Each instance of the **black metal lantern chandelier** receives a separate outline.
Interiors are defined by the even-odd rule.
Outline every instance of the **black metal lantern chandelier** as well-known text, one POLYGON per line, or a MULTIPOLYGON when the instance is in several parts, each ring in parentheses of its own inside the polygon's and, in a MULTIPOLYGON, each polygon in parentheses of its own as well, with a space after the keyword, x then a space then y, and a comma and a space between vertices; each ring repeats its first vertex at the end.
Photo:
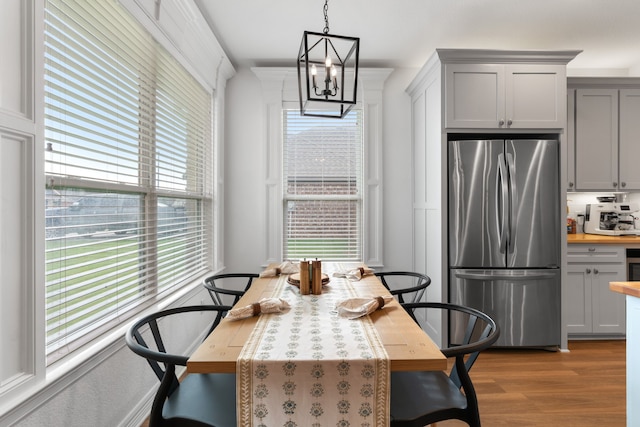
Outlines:
POLYGON ((298 56, 298 80, 301 115, 309 116, 343 118, 356 103, 359 53, 359 38, 349 37, 329 34, 328 11, 328 0, 325 0, 324 9, 325 26, 322 33, 305 31, 302 40, 298 56))

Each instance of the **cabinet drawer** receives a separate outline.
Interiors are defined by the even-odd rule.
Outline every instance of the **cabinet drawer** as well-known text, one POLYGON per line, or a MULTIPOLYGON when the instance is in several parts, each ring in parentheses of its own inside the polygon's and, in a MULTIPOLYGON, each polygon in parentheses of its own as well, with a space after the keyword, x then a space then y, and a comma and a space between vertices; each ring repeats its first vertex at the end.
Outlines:
POLYGON ((626 263, 626 252, 624 246, 612 245, 593 245, 578 244, 574 245, 568 245, 567 256, 567 263, 590 263, 594 262, 601 263, 626 263))

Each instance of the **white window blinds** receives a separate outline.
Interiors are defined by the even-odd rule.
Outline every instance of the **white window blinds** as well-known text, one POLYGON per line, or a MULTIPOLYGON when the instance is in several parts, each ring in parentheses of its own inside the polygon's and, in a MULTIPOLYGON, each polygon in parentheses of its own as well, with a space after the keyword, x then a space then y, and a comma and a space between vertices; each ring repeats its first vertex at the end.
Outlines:
POLYGON ((301 116, 298 110, 284 110, 284 184, 284 259, 317 258, 328 260, 361 261, 362 257, 362 173, 363 155, 362 110, 353 110, 343 119, 322 118, 301 116))
POLYGON ((47 0, 45 22, 45 169, 47 177, 46 204, 46 295, 47 351, 50 362, 157 300, 205 270, 210 247, 206 238, 211 222, 205 215, 211 215, 212 96, 114 0, 95 1, 47 0))

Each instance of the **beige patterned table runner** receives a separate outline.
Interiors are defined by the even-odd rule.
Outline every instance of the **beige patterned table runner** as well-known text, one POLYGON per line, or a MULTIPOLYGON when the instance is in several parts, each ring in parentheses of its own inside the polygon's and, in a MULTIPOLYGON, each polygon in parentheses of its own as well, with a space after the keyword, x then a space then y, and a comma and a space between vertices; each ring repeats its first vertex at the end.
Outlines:
POLYGON ((286 299, 292 307, 287 313, 261 316, 237 360, 238 425, 245 427, 380 427, 389 425, 389 359, 369 317, 350 320, 339 317, 335 310, 336 302, 355 296, 351 283, 345 278, 333 278, 320 295, 300 295, 298 289, 286 283, 287 276, 281 276, 273 296, 286 299))

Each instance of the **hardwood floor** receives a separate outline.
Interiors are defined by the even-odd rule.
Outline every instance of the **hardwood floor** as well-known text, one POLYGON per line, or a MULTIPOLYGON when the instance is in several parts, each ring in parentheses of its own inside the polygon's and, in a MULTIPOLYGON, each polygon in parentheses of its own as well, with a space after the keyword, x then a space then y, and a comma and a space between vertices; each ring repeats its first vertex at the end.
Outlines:
MULTIPOLYGON (((626 367, 625 340, 612 341, 570 341, 569 352, 551 352, 540 350, 491 349, 482 353, 471 370, 471 375, 478 396, 483 427, 540 427, 544 426, 573 427, 626 427, 626 367)), ((454 427, 467 425, 456 421, 439 422, 436 427, 454 427)))
MULTIPOLYGON (((483 427, 526 427, 531 426, 596 427, 626 427, 626 369, 625 340, 612 341, 570 341, 569 352, 549 352, 542 350, 503 350, 491 349, 482 353, 471 370, 471 376, 477 392, 483 427)), ((456 421, 438 422, 437 427, 465 426, 466 424, 456 421)))

